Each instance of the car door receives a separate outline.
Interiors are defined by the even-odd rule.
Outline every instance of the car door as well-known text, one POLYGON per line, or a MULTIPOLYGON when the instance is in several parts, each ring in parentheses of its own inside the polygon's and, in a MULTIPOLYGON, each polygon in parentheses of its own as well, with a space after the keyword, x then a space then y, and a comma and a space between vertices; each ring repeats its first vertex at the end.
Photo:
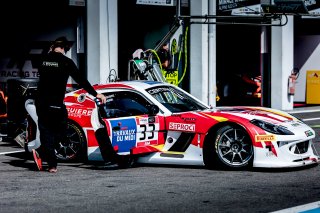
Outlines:
POLYGON ((105 121, 110 140, 113 146, 119 153, 126 154, 131 153, 133 148, 135 148, 135 153, 139 153, 148 151, 142 147, 153 145, 159 145, 159 138, 163 142, 163 132, 158 130, 163 129, 163 119, 157 115, 150 115, 148 107, 151 103, 142 95, 137 92, 129 91, 118 91, 114 92, 106 93, 107 101, 104 108, 105 112, 105 121))

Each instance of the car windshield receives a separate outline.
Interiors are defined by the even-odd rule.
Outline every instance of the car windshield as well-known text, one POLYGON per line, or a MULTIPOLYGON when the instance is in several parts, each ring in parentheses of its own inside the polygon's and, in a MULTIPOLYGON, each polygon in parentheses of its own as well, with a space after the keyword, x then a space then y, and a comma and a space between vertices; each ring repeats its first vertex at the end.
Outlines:
POLYGON ((169 110, 172 112, 184 112, 189 111, 204 110, 209 108, 198 101, 185 93, 173 87, 167 86, 162 86, 160 87, 155 87, 147 90, 147 92, 151 95, 156 99, 169 110))

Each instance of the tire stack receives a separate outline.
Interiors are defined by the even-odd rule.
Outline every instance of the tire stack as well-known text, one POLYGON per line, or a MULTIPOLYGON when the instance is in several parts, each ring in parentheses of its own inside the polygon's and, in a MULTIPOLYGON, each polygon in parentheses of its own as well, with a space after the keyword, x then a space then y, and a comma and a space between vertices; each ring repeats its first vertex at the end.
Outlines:
POLYGON ((14 138, 26 129, 26 123, 27 113, 25 109, 25 101, 30 98, 35 98, 35 95, 38 83, 38 79, 28 78, 30 79, 7 79, 7 98, 8 96, 7 104, 7 131, 8 138, 14 138))

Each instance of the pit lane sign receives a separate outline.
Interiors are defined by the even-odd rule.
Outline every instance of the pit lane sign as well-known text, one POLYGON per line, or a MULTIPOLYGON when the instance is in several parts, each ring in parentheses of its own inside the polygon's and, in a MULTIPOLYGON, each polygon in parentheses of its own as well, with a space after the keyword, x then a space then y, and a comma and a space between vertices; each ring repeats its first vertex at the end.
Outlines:
POLYGON ((218 14, 221 15, 227 15, 227 14, 231 15, 252 14, 254 13, 252 12, 260 12, 261 10, 260 0, 218 0, 217 11, 218 14))
MULTIPOLYGON (((145 5, 149 5, 166 6, 176 6, 176 0, 137 0, 136 3, 137 4, 145 5)), ((188 6, 188 0, 181 0, 181 6, 186 6, 184 7, 188 6)))

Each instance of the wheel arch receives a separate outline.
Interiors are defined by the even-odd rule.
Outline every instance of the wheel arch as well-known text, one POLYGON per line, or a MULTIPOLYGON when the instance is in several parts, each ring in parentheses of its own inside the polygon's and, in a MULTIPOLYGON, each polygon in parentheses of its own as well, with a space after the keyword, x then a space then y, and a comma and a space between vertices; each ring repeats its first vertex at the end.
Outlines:
MULTIPOLYGON (((241 124, 229 121, 224 121, 226 122, 221 122, 211 127, 208 131, 206 135, 204 140, 204 144, 207 143, 209 143, 207 142, 211 140, 210 135, 215 134, 217 130, 225 126, 230 126, 243 128, 246 132, 248 132, 247 128, 246 128, 242 125, 241 124)), ((250 135, 249 132, 248 134, 250 135)))
MULTIPOLYGON (((226 122, 221 122, 216 125, 212 126, 208 131, 204 139, 203 146, 203 151, 202 149, 203 155, 203 161, 206 166, 210 169, 225 169, 227 168, 222 168, 216 165, 212 160, 212 156, 210 153, 210 148, 214 143, 213 137, 214 139, 216 136, 217 131, 221 128, 225 127, 226 126, 230 126, 235 128, 235 127, 243 129, 249 136, 252 144, 253 146, 253 142, 252 135, 244 125, 230 121, 224 121, 226 122)), ((252 164, 254 160, 255 155, 255 151, 253 148, 253 154, 252 159, 250 163, 250 167, 252 167, 252 164)), ((232 168, 235 169, 237 168, 232 168)))

